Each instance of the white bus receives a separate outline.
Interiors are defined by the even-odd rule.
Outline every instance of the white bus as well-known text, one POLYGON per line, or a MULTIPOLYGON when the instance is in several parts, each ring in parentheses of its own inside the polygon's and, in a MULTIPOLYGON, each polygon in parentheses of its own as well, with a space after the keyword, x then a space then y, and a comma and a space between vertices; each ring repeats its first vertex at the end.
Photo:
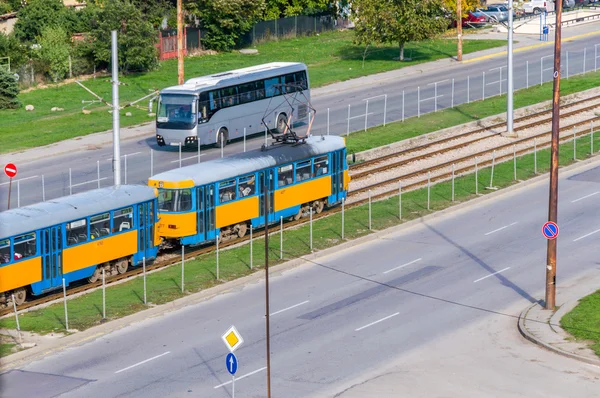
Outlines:
POLYGON ((306 65, 301 63, 276 62, 190 79, 185 84, 171 87, 161 90, 159 99, 156 123, 156 138, 159 146, 170 145, 197 146, 199 139, 201 145, 214 144, 221 145, 221 138, 224 145, 230 140, 242 137, 245 129, 247 136, 258 133, 265 133, 265 128, 283 133, 290 115, 294 125, 305 124, 309 116, 308 103, 310 96, 308 75, 306 65), (262 122, 263 116, 266 124, 262 122))

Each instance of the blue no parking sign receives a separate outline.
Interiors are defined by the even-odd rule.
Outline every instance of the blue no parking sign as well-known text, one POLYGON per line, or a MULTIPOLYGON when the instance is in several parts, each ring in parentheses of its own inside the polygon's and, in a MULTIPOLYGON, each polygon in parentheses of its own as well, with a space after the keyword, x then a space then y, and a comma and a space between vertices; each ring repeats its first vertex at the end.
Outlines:
POLYGON ((559 229, 557 224, 551 221, 549 221, 544 224, 542 228, 542 232, 545 237, 550 240, 556 239, 559 233, 559 229))
POLYGON ((236 356, 232 353, 229 353, 226 358, 226 366, 228 371, 231 375, 235 374, 237 370, 238 364, 236 356))

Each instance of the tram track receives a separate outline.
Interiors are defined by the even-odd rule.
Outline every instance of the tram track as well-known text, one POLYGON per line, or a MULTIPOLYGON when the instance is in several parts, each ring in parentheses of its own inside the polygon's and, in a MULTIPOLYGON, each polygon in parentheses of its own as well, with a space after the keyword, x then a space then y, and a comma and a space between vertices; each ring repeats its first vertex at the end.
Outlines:
MULTIPOLYGON (((494 152, 508 149, 551 135, 551 130, 521 139, 449 161, 441 163, 350 191, 345 208, 352 208, 368 203, 369 198, 356 198, 368 191, 381 189, 389 185, 396 185, 392 188, 371 196, 369 200, 380 200, 398 194, 398 182, 418 178, 443 169, 449 169, 454 164, 459 164, 482 158, 480 163, 460 167, 454 170, 454 176, 471 172, 477 167, 485 167, 492 164, 492 159, 482 159, 494 152)), ((493 125, 398 152, 351 166, 351 170, 359 170, 366 164, 374 165, 389 159, 471 135, 484 132, 489 129, 501 127, 506 123, 498 123, 493 125)), ((399 167, 405 164, 448 152, 497 135, 497 133, 442 149, 376 168, 363 173, 373 174, 399 167)), ((19 312, 35 309, 42 305, 55 303, 63 299, 63 292, 48 294, 38 299, 28 301, 18 307, 19 312)), ((401 185, 404 192, 427 186, 428 181, 433 182, 450 179, 453 171, 446 171, 432 176, 401 185)), ((146 272, 158 270, 181 262, 181 256, 172 251, 162 254, 168 258, 159 259, 146 266, 146 272)), ((143 273, 142 267, 135 267, 122 274, 106 277, 105 282, 107 286, 118 282, 135 278, 143 273)), ((71 286, 65 294, 70 297, 102 287, 102 280, 97 282, 71 286)), ((211 244, 197 249, 188 249, 184 256, 186 261, 215 250, 215 246, 211 244)), ((534 147, 527 146, 509 154, 503 154, 495 158, 495 162, 500 163, 515 156, 531 153, 534 147)), ((600 116, 592 118, 561 127, 562 132, 600 121, 600 116)), ((249 236, 219 242, 220 249, 228 248, 249 241, 249 236)), ((313 221, 340 212, 341 208, 337 206, 313 215, 313 221)), ((305 217, 300 219, 285 222, 285 229, 301 226, 309 222, 305 217)), ((567 141, 573 138, 589 134, 589 129, 576 131, 573 135, 559 137, 561 142, 567 141)), ((584 100, 578 101, 565 105, 561 109, 577 106, 593 100, 600 100, 600 95, 584 100)), ((0 311, 0 318, 8 316, 13 313, 13 306, 6 304, 0 311)), ((519 122, 541 116, 551 111, 544 111, 518 118, 519 122)), ((517 127, 521 130, 537 126, 549 120, 544 120, 517 127)), ((253 231, 253 238, 264 237, 264 228, 253 231)), ((538 143, 538 148, 549 147, 549 141, 538 143)), ((561 119, 581 111, 577 110, 561 115, 561 119)), ((358 178, 353 174, 353 181, 358 178)), ((269 234, 280 232, 278 230, 269 234)))

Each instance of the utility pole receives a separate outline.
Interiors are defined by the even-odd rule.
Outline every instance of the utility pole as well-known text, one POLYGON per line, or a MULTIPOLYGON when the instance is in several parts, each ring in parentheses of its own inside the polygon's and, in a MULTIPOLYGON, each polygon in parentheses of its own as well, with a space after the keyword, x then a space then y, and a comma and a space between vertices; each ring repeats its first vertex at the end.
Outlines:
POLYGON ((117 31, 113 30, 111 33, 112 44, 111 42, 112 58, 112 102, 113 130, 113 161, 114 183, 115 186, 119 186, 121 182, 120 144, 120 125, 119 90, 118 67, 117 38, 117 31))
POLYGON ((269 261, 268 227, 269 222, 268 218, 269 212, 269 176, 265 174, 264 189, 264 219, 265 225, 264 229, 265 239, 265 277, 266 311, 266 342, 267 374, 267 398, 271 398, 270 355, 270 319, 269 296, 269 271, 268 267, 269 261))
POLYGON ((508 41, 507 80, 507 135, 511 136, 515 135, 513 128, 514 113, 513 106, 513 0, 508 0, 508 41))
POLYGON ((183 43, 183 19, 182 4, 182 0, 177 0, 177 31, 178 59, 178 84, 184 84, 184 66, 183 43))
POLYGON ((458 40, 457 59, 458 61, 462 61, 462 8, 462 0, 457 0, 457 32, 458 40))
MULTIPOLYGON (((555 41, 554 50, 554 61, 552 111, 551 163, 550 168, 549 209, 548 220, 557 223, 558 187, 559 138, 559 121, 560 79, 561 43, 562 7, 562 0, 555 3, 556 9, 555 41)), ((556 286, 556 275, 557 239, 549 239, 547 245, 546 289, 545 302, 545 308, 551 310, 555 310, 556 286)))

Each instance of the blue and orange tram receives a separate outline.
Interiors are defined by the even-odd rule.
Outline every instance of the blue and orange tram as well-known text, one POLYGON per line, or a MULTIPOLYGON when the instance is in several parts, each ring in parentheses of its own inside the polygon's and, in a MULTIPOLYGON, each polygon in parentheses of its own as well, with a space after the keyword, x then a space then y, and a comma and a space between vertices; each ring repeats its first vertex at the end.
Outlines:
POLYGON ((172 170, 152 176, 149 180, 149 185, 159 190, 158 206, 159 218, 157 232, 165 241, 183 245, 195 245, 220 239, 227 239, 244 236, 250 228, 264 227, 264 185, 268 185, 269 204, 268 223, 279 222, 280 217, 298 219, 309 214, 311 206, 315 213, 321 213, 325 207, 337 205, 346 197, 349 181, 345 142, 344 138, 336 136, 311 136, 301 143, 275 145, 172 170))
POLYGON ((122 185, 117 187, 101 188, 0 213, 0 303, 7 303, 13 294, 17 305, 24 303, 27 294, 38 295, 62 287, 62 278, 67 284, 83 280, 94 282, 100 278, 103 269, 110 275, 126 272, 129 266, 140 265, 144 259, 151 261, 156 258, 161 237, 156 234, 158 193, 154 188, 138 185, 122 185))

